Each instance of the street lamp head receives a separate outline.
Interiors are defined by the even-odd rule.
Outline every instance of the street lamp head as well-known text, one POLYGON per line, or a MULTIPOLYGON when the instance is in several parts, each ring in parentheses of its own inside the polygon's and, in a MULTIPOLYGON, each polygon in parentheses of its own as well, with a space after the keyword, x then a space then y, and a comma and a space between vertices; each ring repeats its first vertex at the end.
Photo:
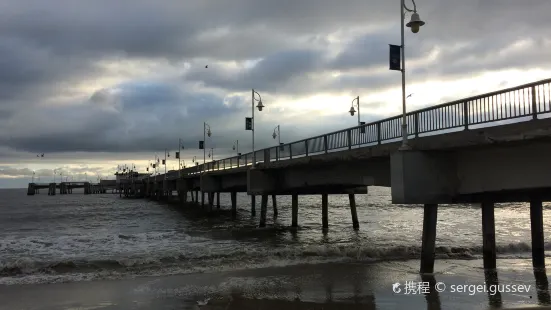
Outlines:
POLYGON ((235 150, 235 146, 234 144, 232 149, 235 150))
POLYGON ((352 105, 349 111, 349 113, 352 115, 350 116, 354 116, 355 111, 356 112, 353 106, 352 105))
POLYGON ((409 21, 406 25, 406 26, 411 28, 411 31, 414 33, 418 33, 419 31, 420 26, 422 26, 426 23, 425 22, 421 20, 418 13, 416 12, 414 12, 411 17, 410 23, 409 21))
POLYGON ((264 106, 261 100, 259 100, 259 102, 257 106, 258 110, 261 111, 262 111, 262 110, 264 106))
POLYGON ((207 136, 210 137, 211 137, 211 132, 210 127, 207 132, 207 136))
POLYGON ((272 137, 274 138, 272 139, 276 139, 277 135, 274 130, 272 137))

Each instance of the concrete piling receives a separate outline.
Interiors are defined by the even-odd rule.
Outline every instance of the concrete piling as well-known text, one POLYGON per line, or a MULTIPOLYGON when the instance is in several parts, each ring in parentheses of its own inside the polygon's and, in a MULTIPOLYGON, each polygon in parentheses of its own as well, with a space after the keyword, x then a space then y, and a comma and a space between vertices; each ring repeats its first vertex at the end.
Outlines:
POLYGON ((214 192, 209 192, 207 193, 208 197, 208 207, 207 212, 210 213, 213 211, 214 199, 214 192))
POLYGON ((231 192, 231 212, 232 218, 235 218, 237 215, 237 209, 236 192, 231 192))
POLYGON ((55 195, 56 195, 56 183, 49 183, 48 191, 48 195, 52 196, 55 195))
POLYGON ((263 195, 265 194, 261 195, 261 207, 260 222, 259 227, 266 227, 266 219, 267 211, 268 195, 263 195))
POLYGON ((251 216, 255 216, 256 214, 256 201, 255 197, 256 197, 255 195, 251 195, 251 216))
POLYGON ((328 194, 322 194, 322 228, 324 229, 328 229, 328 194))
POLYGON ((541 199, 534 199, 530 201, 530 211, 531 233, 532 257, 532 263, 534 268, 545 268, 545 254, 544 241, 543 220, 542 203, 541 199))
POLYGON ((355 199, 355 195, 353 194, 349 194, 349 198, 351 215, 352 219, 353 227, 355 229, 359 229, 359 223, 357 215, 355 199))
POLYGON ((292 197, 292 222, 291 226, 294 227, 298 227, 298 194, 293 194, 292 197))
POLYGON ((278 212, 277 205, 276 195, 272 195, 273 214, 274 217, 277 217, 278 216, 278 212))
POLYGON ((423 227, 422 237, 421 254, 421 260, 420 273, 434 273, 435 250, 436 232, 437 220, 437 216, 438 204, 424 204, 423 227))
POLYGON ((496 250, 495 229, 494 202, 484 202, 481 204, 482 220, 483 249, 483 264, 485 269, 496 269, 496 250))
POLYGON ((217 205, 217 209, 220 209, 220 192, 218 192, 216 193, 217 205))

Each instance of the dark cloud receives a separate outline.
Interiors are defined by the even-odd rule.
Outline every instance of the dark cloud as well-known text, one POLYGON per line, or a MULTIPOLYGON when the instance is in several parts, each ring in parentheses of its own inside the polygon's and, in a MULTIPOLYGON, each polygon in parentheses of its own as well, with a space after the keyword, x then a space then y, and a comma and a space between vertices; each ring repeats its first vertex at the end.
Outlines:
MULTIPOLYGON (((258 89, 267 104, 276 96, 294 99, 323 94, 370 94, 400 86, 400 73, 388 70, 388 44, 400 44, 398 1, 351 0, 344 3, 326 0, 274 1, 269 0, 199 1, 133 1, 127 0, 82 2, 23 0, 6 3, 0 13, 0 161, 16 165, 25 156, 43 152, 71 161, 75 157, 96 159, 133 157, 146 158, 170 146, 177 147, 177 138, 182 138, 188 154, 195 154, 198 140, 203 140, 203 122, 209 122, 214 134, 207 144, 217 148, 216 157, 230 155, 233 142, 238 138, 243 152, 250 150, 250 132, 244 131, 244 116, 250 116, 250 88, 258 89), (161 72, 160 65, 134 79, 131 68, 104 66, 129 59, 141 69, 150 64, 169 63, 181 74, 161 72), (113 75, 120 75, 124 81, 106 82, 113 75), (80 92, 85 87, 93 90, 88 93, 80 92)), ((407 81, 451 81, 493 70, 547 68, 551 60, 546 54, 551 44, 545 36, 551 29, 548 13, 551 9, 550 1, 470 0, 459 2, 425 0, 417 2, 419 13, 427 23, 417 35, 406 30, 407 81)), ((271 134, 274 126, 280 124, 285 142, 354 125, 356 119, 344 114, 340 117, 299 114, 292 117, 279 109, 257 114, 257 149, 274 144, 271 134)), ((368 122, 384 116, 363 113, 362 117, 368 122)), ((368 109, 388 104, 375 101, 368 109)))

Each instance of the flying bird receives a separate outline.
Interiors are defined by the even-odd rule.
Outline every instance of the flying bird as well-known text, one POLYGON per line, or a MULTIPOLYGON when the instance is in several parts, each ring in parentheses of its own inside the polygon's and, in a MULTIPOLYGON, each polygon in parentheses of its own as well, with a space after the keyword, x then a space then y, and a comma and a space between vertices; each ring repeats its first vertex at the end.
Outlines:
POLYGON ((414 94, 412 93, 410 94, 405 98, 408 98, 412 96, 414 94))
POLYGON ((208 68, 208 65, 206 65, 205 68, 208 68))

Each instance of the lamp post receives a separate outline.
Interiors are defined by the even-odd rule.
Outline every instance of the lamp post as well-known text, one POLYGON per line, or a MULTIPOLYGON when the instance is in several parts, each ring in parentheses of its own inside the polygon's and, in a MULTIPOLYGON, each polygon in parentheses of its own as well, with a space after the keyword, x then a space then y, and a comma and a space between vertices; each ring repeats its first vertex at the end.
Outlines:
POLYGON ((231 148, 235 151, 236 151, 237 154, 239 154, 239 146, 238 141, 237 139, 234 143, 233 148, 231 148))
POLYGON ((212 146, 209 152, 208 156, 210 159, 212 155, 212 161, 214 161, 214 152, 212 146))
POLYGON ((165 173, 164 175, 166 180, 167 174, 166 176, 167 170, 167 149, 165 149, 165 156, 164 161, 165 173))
POLYGON ((280 125, 277 125, 274 129, 272 136, 274 140, 275 139, 278 138, 278 146, 276 149, 276 160, 279 160, 279 154, 281 146, 280 137, 280 125), (276 132, 277 129, 277 134, 276 132))
POLYGON ((276 140, 276 136, 278 139, 278 147, 281 144, 280 139, 280 125, 277 125, 274 129, 272 136, 274 140, 275 138, 276 140), (277 134, 276 132, 277 129, 277 134))
POLYGON ((252 135, 252 147, 253 157, 252 168, 256 167, 256 155, 254 145, 254 132, 255 126, 254 109, 254 105, 255 101, 258 101, 258 103, 257 107, 260 113, 264 106, 262 103, 261 97, 259 93, 252 89, 252 129, 251 127, 252 135), (258 100, 256 99, 255 95, 258 95, 258 100))
POLYGON ((210 125, 205 122, 204 123, 204 136, 203 149, 204 151, 203 170, 202 169, 203 173, 205 171, 206 155, 206 136, 211 137, 211 130, 210 125), (208 127, 208 131, 207 129, 208 127))
POLYGON ((354 102, 357 102, 358 111, 358 126, 361 125, 360 118, 360 107, 359 96, 355 98, 354 98, 352 102, 351 108, 350 108, 349 112, 351 116, 354 116, 355 111, 356 112, 354 108, 354 102))
POLYGON ((418 33, 420 26, 422 26, 426 23, 420 19, 419 15, 416 10, 415 0, 412 0, 413 5, 413 9, 409 9, 405 4, 405 0, 400 0, 401 24, 401 53, 402 65, 401 69, 402 79, 402 107, 403 111, 402 120, 402 145, 399 150, 408 150, 411 148, 408 144, 408 132, 407 123, 406 106, 405 83, 405 54, 404 33, 404 29, 405 11, 413 12, 410 21, 405 25, 410 28, 413 33, 418 33))
POLYGON ((182 167, 181 160, 181 150, 185 149, 183 148, 185 147, 181 145, 181 138, 179 138, 179 146, 177 154, 179 161, 179 167, 178 172, 179 178, 181 175, 181 171, 182 167))

